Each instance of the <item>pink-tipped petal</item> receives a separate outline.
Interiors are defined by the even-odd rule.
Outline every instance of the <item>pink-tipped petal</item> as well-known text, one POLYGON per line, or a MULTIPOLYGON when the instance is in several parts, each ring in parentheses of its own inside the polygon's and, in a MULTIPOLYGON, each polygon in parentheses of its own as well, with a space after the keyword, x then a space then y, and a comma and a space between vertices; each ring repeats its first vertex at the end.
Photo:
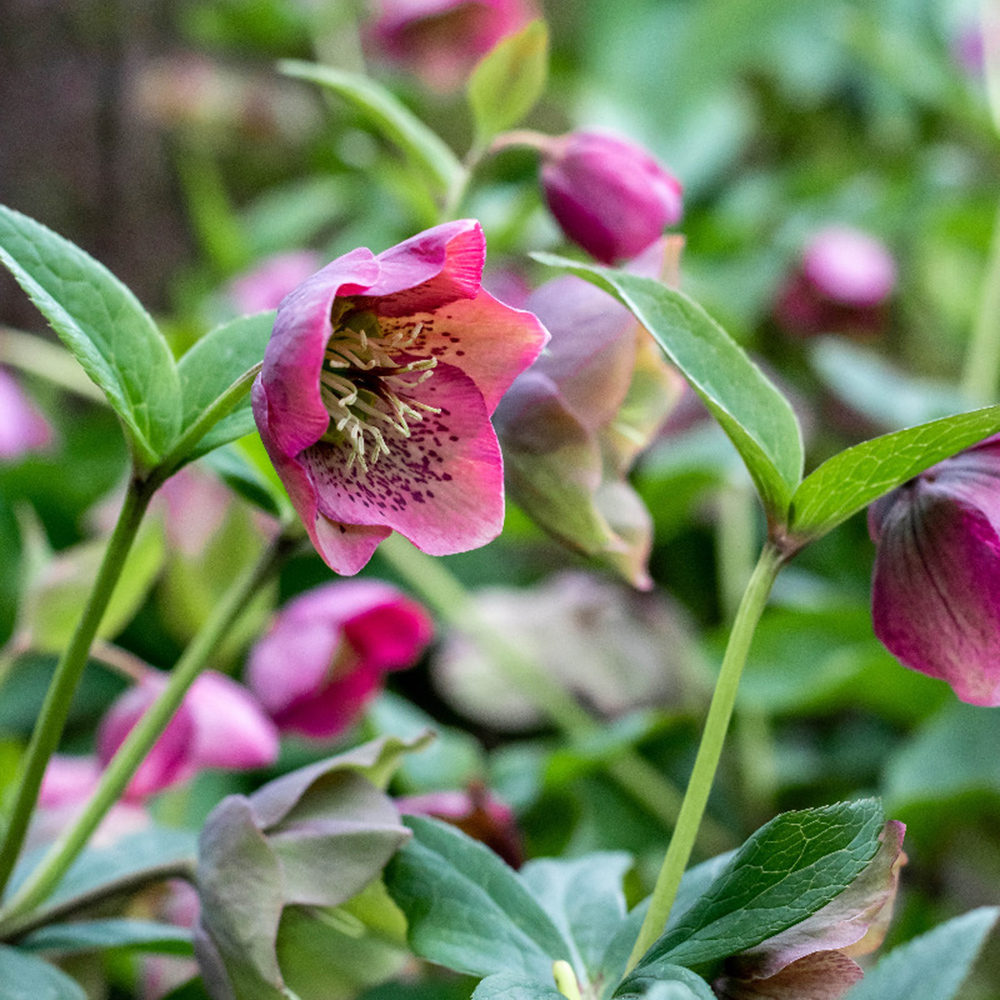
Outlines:
POLYGON ((426 611, 416 602, 401 597, 392 602, 384 604, 357 615, 344 623, 345 636, 361 659, 384 671, 410 667, 430 641, 433 633, 433 625, 426 611))

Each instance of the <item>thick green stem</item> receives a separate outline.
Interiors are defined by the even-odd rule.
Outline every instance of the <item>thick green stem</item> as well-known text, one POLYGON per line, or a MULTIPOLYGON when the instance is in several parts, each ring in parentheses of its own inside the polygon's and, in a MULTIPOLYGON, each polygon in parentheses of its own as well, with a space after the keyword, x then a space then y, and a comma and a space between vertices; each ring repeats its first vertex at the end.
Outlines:
POLYGON ((981 288, 978 311, 966 352, 961 388, 964 396, 971 405, 983 405, 993 403, 996 399, 1000 374, 1000 213, 998 213, 991 244, 989 257, 981 288))
POLYGON ((88 658, 89 651, 153 492, 149 483, 133 479, 130 484, 114 531, 109 541, 90 597, 68 646, 57 665, 27 749, 21 777, 0 853, 0 894, 7 884, 21 850, 46 767, 61 738, 71 703, 88 658))
POLYGON ((631 970, 663 931, 698 834, 718 765, 734 705, 740 678, 755 630, 782 562, 781 553, 769 543, 763 550, 748 584, 737 612, 707 717, 701 741, 677 822, 644 920, 628 963, 627 971, 631 970))
MULTIPOLYGON (((440 560, 428 557, 399 536, 394 535, 381 544, 379 551, 436 612, 456 629, 470 636, 526 697, 571 741, 579 743, 599 732, 599 724, 559 683, 555 681, 530 657, 481 618, 470 595, 440 560)), ((626 749, 605 764, 608 772, 622 788, 641 804, 666 827, 673 827, 678 818, 681 794, 652 766, 634 750, 626 749)), ((709 854, 730 846, 729 834, 712 824, 706 824, 701 845, 709 854)))
POLYGON ((282 534, 232 585, 174 667, 164 690, 130 733, 104 772, 96 790, 78 819, 52 846, 0 915, 0 936, 20 917, 35 908, 51 894, 109 809, 120 797, 134 774, 174 715, 190 686, 202 671, 225 635, 237 620, 261 585, 270 579, 299 544, 300 538, 282 534))

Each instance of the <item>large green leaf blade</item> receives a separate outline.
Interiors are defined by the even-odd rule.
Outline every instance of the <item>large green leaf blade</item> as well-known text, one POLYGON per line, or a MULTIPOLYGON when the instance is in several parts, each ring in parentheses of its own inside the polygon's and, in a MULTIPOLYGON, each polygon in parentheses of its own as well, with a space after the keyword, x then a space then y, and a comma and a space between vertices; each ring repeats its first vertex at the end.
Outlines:
MULTIPOLYGON (((242 375, 263 359, 264 350, 272 332, 275 315, 273 311, 239 318, 213 329, 198 341, 183 355, 178 363, 183 404, 182 430, 189 428, 205 410, 242 375)), ((248 395, 206 434, 187 458, 191 460, 253 432, 255 426, 248 395)))
POLYGON ((189 956, 193 954, 190 931, 177 926, 149 921, 117 918, 47 925, 27 936, 19 945, 29 951, 57 951, 61 953, 85 952, 115 948, 131 949, 166 954, 189 956))
POLYGON ((153 320, 132 293, 102 265, 78 247, 41 224, 4 206, 0 206, 0 260, 10 271, 90 377, 100 387, 123 422, 139 457, 151 465, 166 452, 177 433, 180 420, 180 383, 171 352, 153 320))
POLYGON ((853 882, 877 852, 885 817, 879 801, 871 799, 781 814, 756 832, 741 848, 700 899, 684 914, 676 925, 656 941, 635 969, 636 974, 660 961, 689 966, 737 954, 798 923, 827 904, 853 882))
POLYGON ((391 860, 384 877, 388 891, 408 919, 410 947, 420 956, 457 971, 483 976, 504 972, 542 983, 552 983, 552 964, 555 959, 571 960, 571 948, 543 908, 513 870, 488 849, 449 825, 412 815, 405 820, 415 835, 391 860))
POLYGON ((56 967, 34 956, 4 945, 0 945, 0 1000, 86 1000, 86 994, 78 983, 56 967))
POLYGON ((1000 912, 997 907, 983 907, 958 917, 895 949, 872 969, 850 991, 844 1000, 951 1000, 958 992, 1000 912))
POLYGON ((441 193, 449 190, 464 170, 459 160, 439 136, 428 127, 387 90, 367 77, 342 70, 297 60, 284 60, 279 65, 280 70, 287 75, 310 81, 332 90, 361 111, 385 137, 398 146, 414 165, 420 169, 441 193))
POLYGON ((788 401, 723 329, 692 299, 652 278, 570 260, 546 253, 533 254, 540 262, 577 275, 604 289, 626 306, 657 341, 670 361, 679 368, 731 439, 746 464, 770 517, 783 523, 792 493, 801 480, 803 450, 800 427, 788 401))
POLYGON ((1000 406, 992 406, 969 412, 943 418, 875 438, 841 452, 819 466, 797 488, 792 499, 790 529, 796 536, 806 538, 820 537, 878 498, 932 465, 1000 430, 1000 406))

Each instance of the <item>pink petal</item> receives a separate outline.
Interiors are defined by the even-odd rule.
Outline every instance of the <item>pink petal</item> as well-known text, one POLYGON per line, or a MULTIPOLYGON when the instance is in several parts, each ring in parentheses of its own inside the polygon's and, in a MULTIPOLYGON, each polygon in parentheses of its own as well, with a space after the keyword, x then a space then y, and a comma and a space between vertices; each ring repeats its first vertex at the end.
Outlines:
POLYGON ((724 976, 712 983, 713 990, 720 1000, 840 1000, 855 982, 864 977, 861 968, 851 959, 838 951, 823 951, 808 955, 787 966, 774 976, 764 979, 743 979, 724 976))
POLYGON ((214 671, 208 671, 196 679, 186 697, 191 709, 195 725, 195 739, 191 754, 191 765, 197 768, 255 769, 269 765, 277 759, 279 748, 278 732, 274 724, 248 690, 230 678, 214 671))
POLYGON ((344 627, 345 636, 360 658, 380 670, 395 670, 411 666, 430 641, 434 630, 431 619, 420 605, 405 598, 400 598, 393 602, 373 608, 346 621, 344 627))
POLYGON ((884 301, 892 292, 896 279, 896 268, 894 260, 885 245, 874 237, 862 231, 847 226, 833 226, 823 230, 814 237, 803 256, 803 272, 815 289, 830 300, 854 307, 872 307, 884 301))
POLYGON ((50 759, 45 771, 38 798, 39 808, 51 809, 69 805, 76 805, 86 800, 96 786, 100 775, 100 766, 94 756, 72 756, 55 753, 50 759))
POLYGON ((42 449, 51 443, 53 436, 50 425, 42 414, 28 398, 13 377, 0 367, 0 459, 16 458, 27 452, 42 449))
POLYGON ((235 278, 229 283, 228 294, 237 310, 244 314, 252 314, 277 308, 285 296, 319 269, 321 262, 318 254, 310 250, 301 250, 274 255, 259 263, 254 269, 235 278))
POLYGON ((320 512, 332 521, 348 525, 384 526, 398 531, 432 556, 450 554, 486 544, 501 532, 503 521, 502 459, 480 392, 469 378, 450 365, 438 365, 432 377, 412 391, 412 398, 440 408, 441 414, 426 414, 421 422, 412 424, 409 439, 393 433, 390 442, 391 454, 383 457, 365 474, 357 464, 348 469, 349 448, 321 442, 299 456, 315 484, 320 512))

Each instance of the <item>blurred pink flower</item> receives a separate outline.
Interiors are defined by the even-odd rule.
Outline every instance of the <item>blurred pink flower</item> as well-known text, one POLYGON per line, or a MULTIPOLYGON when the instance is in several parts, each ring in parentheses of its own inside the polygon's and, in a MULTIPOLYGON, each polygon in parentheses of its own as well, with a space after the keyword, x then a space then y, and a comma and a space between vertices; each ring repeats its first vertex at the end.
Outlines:
MULTIPOLYGON (((247 689, 226 676, 213 671, 207 671, 195 680, 176 714, 135 774, 126 792, 126 799, 140 801, 207 768, 252 769, 267 766, 276 759, 279 747, 277 729, 247 689)), ((98 758, 103 766, 107 764, 129 733, 166 685, 166 676, 150 668, 139 682, 122 694, 109 709, 99 727, 97 735, 98 758)))
POLYGON ((872 590, 873 621, 876 636, 904 665, 947 682, 962 701, 983 706, 1000 706, 1000 434, 935 465, 869 506, 869 531, 877 547, 872 590))
POLYGON ((431 640, 432 622, 423 607, 382 581, 367 580, 337 581, 316 588, 290 601, 278 614, 269 630, 251 651, 247 666, 247 683, 280 728, 318 739, 333 737, 350 726, 381 689, 385 672, 411 667, 431 640))
POLYGON ((284 297, 321 267, 320 254, 309 250, 298 250, 271 256, 249 271, 233 279, 228 285, 228 297, 240 313, 249 314, 276 309, 284 297))
POLYGON ((432 228, 376 256, 361 248, 337 259, 297 288, 282 303, 253 393, 253 410, 264 444, 317 550, 333 570, 349 576, 365 566, 379 543, 395 529, 428 554, 443 555, 483 546, 499 533, 504 522, 502 460, 490 417, 512 380, 535 359, 549 336, 534 316, 503 305, 480 288, 486 245, 478 222, 465 219, 432 228))
POLYGON ((816 234, 804 251, 800 264, 781 291, 775 309, 776 321, 789 333, 800 336, 840 332, 862 334, 879 333, 887 322, 886 304, 894 289, 896 281, 896 264, 887 247, 875 237, 856 229, 844 226, 831 226, 816 234))
POLYGON ((0 460, 16 459, 28 452, 43 449, 52 442, 53 434, 48 421, 28 398, 13 377, 4 369, 0 367, 0 460))
POLYGON ((661 236, 664 227, 676 224, 682 216, 682 185, 643 148, 628 141, 596 132, 578 131, 541 143, 542 154, 541 183, 549 208, 567 237, 599 261, 609 264, 634 258, 661 236))
POLYGON ((416 75, 430 88, 441 94, 458 89, 466 79, 477 62, 505 36, 523 28, 535 15, 534 5, 527 0, 381 0, 375 20, 366 27, 365 36, 368 47, 416 75))

